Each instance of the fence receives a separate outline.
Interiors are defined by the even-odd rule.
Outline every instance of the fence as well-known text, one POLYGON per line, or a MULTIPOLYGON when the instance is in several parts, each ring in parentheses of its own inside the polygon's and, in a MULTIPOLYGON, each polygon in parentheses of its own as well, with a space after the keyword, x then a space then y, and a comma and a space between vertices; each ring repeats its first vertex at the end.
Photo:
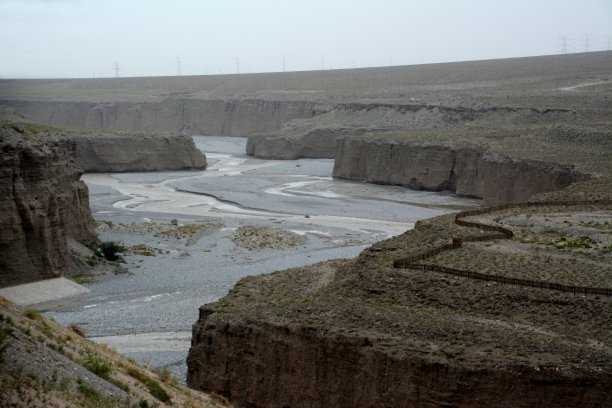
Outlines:
POLYGON ((396 260, 392 263, 394 268, 415 269, 449 274, 481 280, 552 290, 581 294, 594 294, 612 296, 612 289, 608 288, 586 287, 566 285, 549 282, 485 274, 479 272, 463 270, 435 265, 418 263, 441 253, 460 248, 464 242, 487 241, 501 239, 510 239, 514 236, 512 231, 504 227, 463 220, 467 217, 493 213, 504 210, 518 208, 553 206, 568 206, 612 204, 612 200, 598 200, 594 201, 555 201, 528 203, 513 204, 459 212, 455 217, 455 223, 461 226, 494 232, 490 234, 453 238, 452 243, 441 245, 425 252, 396 260))

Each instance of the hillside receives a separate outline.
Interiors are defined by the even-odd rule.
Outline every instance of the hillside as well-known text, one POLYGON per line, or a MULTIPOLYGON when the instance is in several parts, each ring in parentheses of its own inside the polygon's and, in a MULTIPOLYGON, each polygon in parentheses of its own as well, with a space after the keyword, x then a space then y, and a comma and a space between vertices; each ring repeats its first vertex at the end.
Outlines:
POLYGON ((196 408, 228 406, 222 397, 205 395, 182 386, 167 372, 160 370, 155 371, 117 353, 102 344, 98 345, 84 338, 83 330, 77 325, 66 328, 44 318, 34 310, 17 308, 4 299, 0 297, 0 407, 47 407, 51 406, 74 407, 134 407, 174 406, 196 408))

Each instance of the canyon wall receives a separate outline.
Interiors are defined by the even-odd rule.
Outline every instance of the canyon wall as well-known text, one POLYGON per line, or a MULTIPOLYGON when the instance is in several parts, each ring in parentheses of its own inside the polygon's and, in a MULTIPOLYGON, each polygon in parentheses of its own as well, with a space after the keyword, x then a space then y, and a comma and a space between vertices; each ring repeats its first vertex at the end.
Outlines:
POLYGON ((88 198, 88 189, 80 179, 81 171, 74 163, 75 141, 63 138, 56 138, 51 135, 42 136, 21 126, 2 125, 0 132, 0 286, 60 276, 66 271, 68 251, 66 240, 70 237, 87 245, 97 242, 88 198))
POLYGON ((375 183, 406 186, 411 188, 437 191, 449 190, 461 195, 482 198, 486 206, 523 202, 536 193, 559 190, 574 182, 588 179, 589 175, 575 171, 572 167, 537 161, 513 159, 489 153, 479 148, 453 148, 445 146, 418 144, 403 141, 349 138, 337 140, 337 149, 333 173, 334 177, 375 183))
POLYGON ((193 328, 192 346, 187 359, 188 367, 187 383, 192 387, 204 391, 220 393, 240 407, 389 407, 442 406, 511 407, 528 405, 535 406, 597 406, 603 402, 598 398, 606 393, 608 375, 603 373, 596 380, 591 373, 585 374, 589 387, 576 386, 581 380, 580 370, 570 373, 549 368, 536 369, 526 366, 517 366, 507 370, 479 368, 470 369, 462 365, 428 360, 424 354, 388 354, 377 340, 364 337, 347 336, 312 327, 277 325, 260 321, 250 322, 239 319, 226 318, 215 319, 214 306, 206 305, 200 308, 200 318, 193 328))
POLYGON ((49 125, 66 126, 94 129, 113 129, 161 132, 183 132, 193 135, 211 135, 244 136, 279 129, 285 122, 298 118, 307 118, 319 113, 320 105, 312 102, 299 101, 235 100, 168 99, 158 102, 99 102, 26 101, 6 100, 0 102, 2 110, 21 117, 28 121, 49 125))
POLYGON ((75 134, 72 137, 76 145, 75 156, 77 165, 87 172, 165 171, 206 169, 206 158, 197 147, 190 136, 139 135, 93 134, 75 134))
POLYGON ((366 129, 342 128, 332 128, 311 129, 301 134, 284 134, 280 133, 272 134, 261 134, 249 136, 247 140, 246 151, 248 155, 266 159, 270 159, 293 160, 301 158, 325 158, 334 159, 336 151, 336 139, 350 136, 357 136, 366 132, 366 129))

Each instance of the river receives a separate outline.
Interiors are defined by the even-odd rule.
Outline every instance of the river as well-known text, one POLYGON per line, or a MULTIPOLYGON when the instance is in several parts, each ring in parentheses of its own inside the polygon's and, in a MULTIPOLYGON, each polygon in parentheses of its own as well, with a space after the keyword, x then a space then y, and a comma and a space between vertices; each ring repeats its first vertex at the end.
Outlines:
POLYGON ((126 256, 128 273, 96 279, 85 285, 91 292, 45 305, 45 314, 63 324, 78 323, 94 341, 103 342, 125 354, 153 366, 168 367, 180 381, 184 381, 186 370, 185 360, 190 343, 190 327, 197 319, 200 305, 218 300, 242 277, 338 258, 351 258, 372 243, 406 231, 418 220, 481 205, 479 200, 455 197, 451 194, 415 191, 399 187, 374 185, 332 179, 333 159, 311 159, 276 161, 255 159, 244 155, 246 139, 225 137, 194 137, 197 146, 206 153, 209 165, 205 171, 104 174, 84 174, 83 178, 90 190, 90 202, 94 218, 128 226, 176 222, 183 224, 198 222, 215 223, 218 227, 187 241, 158 235, 129 227, 124 230, 98 230, 101 240, 120 241, 126 245, 146 244, 156 250, 156 256, 126 256), (252 250, 236 245, 231 237, 239 226, 266 226, 296 233, 303 241, 296 248, 252 250))

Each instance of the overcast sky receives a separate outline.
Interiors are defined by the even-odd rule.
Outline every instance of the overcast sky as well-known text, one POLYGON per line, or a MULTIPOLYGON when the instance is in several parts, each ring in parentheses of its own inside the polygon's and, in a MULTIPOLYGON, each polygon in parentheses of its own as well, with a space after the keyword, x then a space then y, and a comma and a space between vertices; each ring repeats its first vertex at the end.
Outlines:
POLYGON ((115 76, 116 61, 120 76, 176 75, 180 64, 180 74, 187 75, 281 71, 284 64, 286 71, 397 65, 552 54, 561 52, 561 36, 567 36, 566 52, 609 50, 612 33, 612 0, 313 0, 0 0, 0 78, 115 76))

